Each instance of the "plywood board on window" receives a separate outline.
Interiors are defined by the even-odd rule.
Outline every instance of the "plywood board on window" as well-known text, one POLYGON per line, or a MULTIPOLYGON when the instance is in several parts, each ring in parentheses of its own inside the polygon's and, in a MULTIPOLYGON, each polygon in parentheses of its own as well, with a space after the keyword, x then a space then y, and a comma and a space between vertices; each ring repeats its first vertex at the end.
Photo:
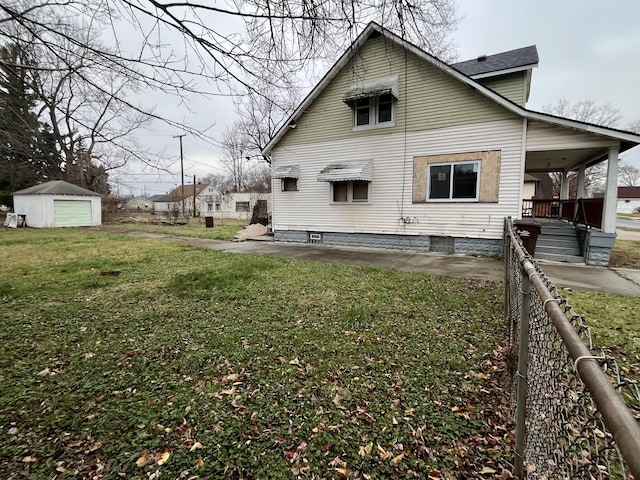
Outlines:
POLYGON ((499 188, 501 161, 501 150, 493 151, 467 152, 462 153, 435 155, 419 156, 414 157, 413 166, 413 186, 412 203, 427 203, 427 173, 429 164, 438 163, 450 163, 476 160, 480 160, 481 164, 480 171, 479 202, 484 203, 497 203, 499 196, 499 188))

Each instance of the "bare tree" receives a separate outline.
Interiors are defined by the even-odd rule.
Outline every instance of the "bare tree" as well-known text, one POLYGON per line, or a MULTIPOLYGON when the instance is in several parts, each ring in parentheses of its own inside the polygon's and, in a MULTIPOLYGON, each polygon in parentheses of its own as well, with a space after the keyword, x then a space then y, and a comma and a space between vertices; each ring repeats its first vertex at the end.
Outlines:
POLYGON ((621 120, 622 116, 619 109, 614 107, 608 103, 599 105, 592 100, 582 100, 573 104, 565 99, 561 99, 555 104, 548 104, 542 107, 544 112, 554 115, 603 126, 614 127, 621 120))
POLYGON ((221 141, 223 153, 221 158, 219 159, 224 169, 231 179, 233 192, 240 192, 245 190, 246 171, 252 158, 248 155, 249 143, 247 138, 243 133, 238 121, 231 127, 225 129, 221 141))
MULTIPOLYGON (((580 121, 608 127, 615 127, 622 118, 620 110, 607 103, 599 105, 592 100, 585 100, 579 101, 573 104, 565 99, 561 99, 557 103, 545 105, 543 111, 550 114, 580 121)), ((585 190, 589 194, 602 190, 606 173, 606 169, 604 163, 598 163, 587 169, 585 173, 585 190)), ((555 172, 550 174, 554 184, 554 195, 559 194, 562 175, 555 172)), ((575 192, 577 185, 577 172, 570 172, 569 175, 570 196, 575 192)), ((629 131, 640 131, 640 119, 629 125, 629 131)))
POLYGON ((618 184, 621 186, 640 186, 640 170, 628 164, 624 163, 620 163, 619 167, 618 178, 618 184))
POLYGON ((639 134, 640 134, 640 119, 638 119, 631 122, 627 125, 627 130, 634 133, 639 134))
MULTIPOLYGON (((85 86, 117 100, 121 107, 167 122, 191 134, 206 137, 204 133, 173 119, 161 117, 136 105, 128 88, 110 88, 108 83, 96 80, 96 76, 110 72, 144 88, 186 97, 190 94, 227 95, 241 90, 268 99, 268 94, 259 83, 265 70, 278 73, 266 81, 276 86, 282 78, 293 77, 305 66, 346 47, 369 21, 376 20, 386 28, 448 60, 456 52, 449 36, 458 23, 455 0, 417 0, 413 2, 390 0, 317 1, 301 2, 286 0, 279 2, 253 0, 221 3, 147 0, 68 0, 62 3, 51 0, 7 0, 0 4, 0 39, 30 46, 55 62, 30 66, 41 71, 73 75, 85 86), (126 38, 121 38, 122 32, 127 32, 126 38)), ((83 123, 79 111, 72 110, 70 117, 79 125, 83 123)), ((106 134, 104 140, 113 142, 123 137, 109 138, 106 134)), ((76 95, 80 87, 76 81, 72 93, 76 95)))
MULTIPOLYGON (((277 79, 268 80, 270 72, 265 72, 265 78, 258 83, 261 94, 259 95, 252 91, 248 91, 243 95, 237 96, 234 101, 235 109, 239 119, 235 127, 246 140, 247 155, 251 157, 259 157, 262 151, 269 141, 276 134, 278 129, 286 118, 291 114, 300 101, 299 88, 289 79, 275 80, 277 79)), ((265 162, 270 163, 270 157, 263 157, 265 162)))

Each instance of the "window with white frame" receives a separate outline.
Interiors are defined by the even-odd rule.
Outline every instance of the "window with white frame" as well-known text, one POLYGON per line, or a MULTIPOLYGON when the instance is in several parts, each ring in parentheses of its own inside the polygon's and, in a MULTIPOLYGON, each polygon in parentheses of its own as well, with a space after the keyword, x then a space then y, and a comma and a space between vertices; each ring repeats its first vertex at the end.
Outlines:
POLYGON ((428 176, 427 183, 428 187, 427 196, 427 201, 478 201, 479 197, 480 167, 480 160, 445 163, 435 163, 428 166, 428 176))
POLYGON ((331 195, 332 203, 367 203, 370 201, 371 193, 371 182, 367 181, 340 181, 338 182, 331 182, 331 195))
POLYGON ((381 127, 388 126, 392 126, 394 122, 394 103, 392 94, 383 94, 381 95, 362 98, 355 101, 353 105, 354 115, 354 128, 381 127))

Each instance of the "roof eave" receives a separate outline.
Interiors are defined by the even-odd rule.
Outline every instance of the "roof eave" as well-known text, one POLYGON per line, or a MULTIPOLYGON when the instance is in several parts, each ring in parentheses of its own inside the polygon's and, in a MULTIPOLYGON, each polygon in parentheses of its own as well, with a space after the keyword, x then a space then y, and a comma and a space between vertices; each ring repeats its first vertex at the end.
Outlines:
POLYGON ((534 63, 521 66, 505 69, 497 70, 489 72, 478 74, 469 75, 470 78, 474 80, 482 79, 497 76, 505 75, 513 73, 517 73, 523 71, 531 70, 538 67, 538 63, 534 63))

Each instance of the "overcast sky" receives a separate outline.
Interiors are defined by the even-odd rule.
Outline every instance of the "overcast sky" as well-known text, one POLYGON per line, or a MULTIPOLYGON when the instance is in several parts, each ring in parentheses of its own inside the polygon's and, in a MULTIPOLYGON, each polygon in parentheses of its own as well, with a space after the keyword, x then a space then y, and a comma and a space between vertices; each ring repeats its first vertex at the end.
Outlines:
MULTIPOLYGON (((591 99, 600 104, 610 102, 624 117, 616 127, 624 129, 632 121, 640 119, 640 0, 617 0, 610 2, 590 0, 540 0, 525 2, 509 0, 458 0, 460 16, 464 16, 455 35, 462 61, 484 54, 491 54, 535 44, 540 58, 538 69, 534 69, 531 94, 527 107, 534 110, 541 110, 543 106, 564 98, 572 102, 591 99)), ((148 194, 164 193, 180 183, 179 142, 171 136, 181 133, 156 124, 155 131, 142 139, 156 150, 164 149, 166 156, 175 158, 173 177, 152 174, 137 178, 128 174, 121 185, 121 193, 141 194, 145 186, 148 194)), ((208 101, 196 100, 190 106, 193 112, 184 111, 183 118, 195 126, 203 128, 216 124, 208 131, 211 136, 219 137, 224 129, 235 121, 230 99, 215 98, 208 101)), ((220 153, 212 146, 188 136, 184 138, 185 173, 199 177, 221 170, 216 161, 220 153)), ((623 155, 624 160, 640 169, 640 146, 623 155)), ((174 111, 180 108, 174 100, 167 103, 151 98, 159 110, 174 111)))

